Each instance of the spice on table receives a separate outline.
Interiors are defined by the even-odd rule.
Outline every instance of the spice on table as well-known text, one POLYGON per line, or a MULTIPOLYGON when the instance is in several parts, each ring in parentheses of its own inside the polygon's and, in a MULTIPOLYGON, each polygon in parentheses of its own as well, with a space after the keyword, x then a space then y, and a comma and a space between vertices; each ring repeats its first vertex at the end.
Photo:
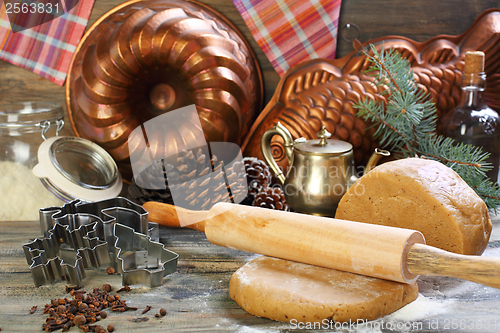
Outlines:
POLYGON ((114 325, 110 324, 107 326, 108 333, 109 332, 113 332, 115 329, 114 325))
POLYGON ((71 289, 69 292, 70 295, 73 296, 77 295, 78 294, 83 294, 87 293, 83 290, 81 290, 71 289))
POLYGON ((64 332, 68 331, 71 327, 76 326, 85 332, 107 332, 104 327, 95 323, 107 317, 107 313, 103 310, 110 307, 115 311, 130 311, 137 310, 137 308, 127 306, 126 301, 120 299, 119 295, 111 295, 106 291, 96 288, 91 292, 88 293, 70 288, 67 288, 74 299, 63 298, 57 299, 52 299, 49 303, 45 305, 43 312, 49 315, 42 327, 44 331, 50 332, 61 329, 64 332))
POLYGON ((102 333, 106 332, 106 330, 103 326, 97 325, 94 328, 94 332, 98 333, 102 333))
POLYGON ((135 307, 130 307, 128 306, 124 303, 119 303, 121 304, 116 304, 112 305, 111 310, 114 311, 122 312, 129 311, 135 311, 139 308, 135 307))
POLYGON ((142 311, 142 314, 144 314, 151 310, 152 307, 149 305, 145 306, 147 307, 142 311))
POLYGON ((102 290, 109 293, 110 292, 112 291, 112 286, 109 284, 105 284, 102 286, 102 290))
POLYGON ((124 291, 128 292, 132 289, 128 286, 124 286, 124 287, 119 289, 118 291, 117 289, 117 293, 120 292, 124 291))
POLYGON ((30 311, 30 314, 34 314, 37 308, 37 306, 33 306, 30 311))
POLYGON ((166 309, 162 308, 158 311, 160 312, 154 316, 159 317, 163 317, 165 316, 167 312, 166 309))
POLYGON ((73 323, 77 326, 79 326, 84 325, 87 321, 84 315, 75 315, 73 319, 73 323))
POLYGON ((110 275, 115 273, 115 269, 112 267, 108 267, 106 270, 107 273, 110 274, 110 275))

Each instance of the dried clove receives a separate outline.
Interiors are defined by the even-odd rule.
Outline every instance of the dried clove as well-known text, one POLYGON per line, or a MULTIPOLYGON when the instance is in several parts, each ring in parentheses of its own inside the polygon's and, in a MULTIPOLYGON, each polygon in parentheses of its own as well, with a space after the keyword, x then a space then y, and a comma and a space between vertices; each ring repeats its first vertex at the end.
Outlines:
POLYGON ((156 314, 155 317, 160 318, 160 317, 164 317, 167 313, 166 309, 162 308, 158 311, 160 312, 156 314))
POLYGON ((85 316, 80 314, 81 315, 76 315, 73 319, 73 323, 77 326, 79 326, 84 325, 87 321, 85 316))
POLYGON ((122 292, 124 291, 128 292, 132 289, 128 286, 124 286, 124 287, 118 290, 117 289, 117 294, 118 292, 122 292))
POLYGON ((149 305, 145 306, 147 307, 142 311, 142 314, 144 314, 151 310, 152 307, 149 305))
POLYGON ((33 306, 30 311, 30 314, 34 314, 37 308, 37 306, 33 306))
POLYGON ((115 273, 116 272, 114 268, 112 267, 108 267, 106 270, 107 273, 111 275, 115 273))
MULTIPOLYGON (((79 327, 84 332, 106 332, 106 329, 102 326, 94 324, 107 317, 107 313, 103 310, 110 307, 114 311, 134 311, 138 308, 128 306, 125 300, 120 299, 119 295, 113 295, 109 294, 110 286, 105 284, 102 291, 98 288, 94 288, 92 292, 87 293, 83 290, 78 290, 74 288, 66 287, 66 289, 73 298, 71 300, 66 298, 54 299, 44 306, 43 312, 49 315, 42 327, 44 331, 50 332, 61 329, 65 332, 70 330, 73 326, 79 327)), ((36 306, 34 306, 31 311, 36 311, 36 306)))

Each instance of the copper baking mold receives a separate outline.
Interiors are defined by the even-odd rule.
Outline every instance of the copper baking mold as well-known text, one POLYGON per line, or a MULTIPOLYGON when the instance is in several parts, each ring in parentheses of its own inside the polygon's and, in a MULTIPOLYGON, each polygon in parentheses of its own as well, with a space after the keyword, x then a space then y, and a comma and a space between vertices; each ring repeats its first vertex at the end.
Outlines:
MULTIPOLYGON (((70 122, 76 135, 97 143, 109 152, 117 163, 125 180, 131 177, 129 155, 137 147, 128 147, 128 135, 136 128, 154 117, 184 106, 195 104, 207 141, 224 141, 239 144, 248 132, 257 114, 263 108, 263 88, 262 75, 254 54, 244 37, 231 22, 213 9, 198 2, 178 0, 158 0, 140 1, 134 0, 123 3, 104 15, 89 28, 76 50, 67 79, 66 90, 66 99, 70 122)), ((195 124, 186 123, 175 133, 169 133, 154 140, 170 140, 169 145, 179 146, 179 151, 189 147, 189 133, 194 131, 195 124)))
MULTIPOLYGON (((348 141, 354 146, 354 157, 357 165, 365 165, 370 155, 377 144, 373 138, 374 130, 368 123, 356 116, 356 110, 353 106, 361 99, 368 97, 381 101, 386 100, 372 83, 374 78, 365 72, 371 66, 362 52, 354 51, 344 57, 333 60, 313 60, 291 67, 281 79, 271 100, 256 120, 244 142, 242 148, 245 156, 263 157, 260 146, 261 137, 265 131, 280 122, 290 131, 294 139, 302 137, 312 140, 323 125, 332 133, 332 138, 348 141)), ((486 52, 485 71, 487 75, 486 99, 490 106, 500 108, 500 13, 498 9, 483 12, 468 30, 457 36, 440 35, 422 43, 401 36, 389 36, 371 40, 360 46, 370 54, 369 44, 373 44, 377 50, 393 48, 410 61, 416 80, 423 89, 429 92, 436 104, 438 115, 445 114, 460 102, 461 90, 461 75, 464 65, 464 54, 470 50, 480 50, 486 52)), ((279 136, 275 136, 271 143, 274 156, 282 169, 287 166, 283 141, 279 136)))

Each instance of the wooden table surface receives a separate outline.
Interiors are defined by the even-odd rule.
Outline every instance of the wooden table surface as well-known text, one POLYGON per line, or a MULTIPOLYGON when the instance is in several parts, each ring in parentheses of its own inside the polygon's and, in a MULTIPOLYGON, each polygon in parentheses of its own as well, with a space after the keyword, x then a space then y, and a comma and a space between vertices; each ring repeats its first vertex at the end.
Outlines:
MULTIPOLYGON (((180 256, 176 272, 166 277, 162 286, 153 288, 133 286, 131 292, 119 294, 131 306, 138 307, 137 311, 112 313, 98 324, 104 325, 113 324, 116 328, 115 332, 157 332, 169 330, 175 332, 227 331, 234 332, 294 332, 300 327, 287 323, 280 323, 246 314, 228 295, 229 278, 236 270, 257 255, 212 245, 208 242, 203 233, 188 229, 173 229, 160 227, 160 241, 180 256), (162 318, 154 317, 161 307, 169 312, 162 318), (142 316, 142 310, 148 305, 152 306, 151 310, 142 316)), ((337 331, 350 332, 500 332, 500 290, 452 278, 422 277, 419 280, 420 294, 418 299, 404 308, 387 317, 360 325, 356 328, 345 326, 337 331)), ((0 326, 2 332, 40 332, 47 316, 43 311, 44 305, 54 298, 72 297, 65 293, 65 282, 60 280, 50 284, 35 288, 22 248, 29 239, 40 237, 39 222, 4 222, 0 223, 0 326), (33 306, 39 307, 33 315, 29 313, 33 306)), ((118 274, 108 275, 103 268, 87 270, 87 276, 83 281, 83 288, 88 291, 108 283, 116 289, 121 287, 121 278, 118 274)), ((500 257, 500 218, 495 217, 493 233, 488 248, 483 255, 500 257)), ((336 331, 334 324, 318 331, 336 331)), ((80 330, 72 328, 76 332, 80 330)))

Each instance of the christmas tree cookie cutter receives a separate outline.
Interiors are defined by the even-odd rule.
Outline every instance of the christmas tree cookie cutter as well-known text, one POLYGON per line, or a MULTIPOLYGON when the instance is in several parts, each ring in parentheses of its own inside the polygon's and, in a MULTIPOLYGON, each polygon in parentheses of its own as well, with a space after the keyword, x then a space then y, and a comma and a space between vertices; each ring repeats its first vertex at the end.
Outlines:
POLYGON ((125 198, 119 197, 96 202, 83 203, 78 200, 66 204, 62 207, 51 207, 40 209, 40 225, 44 236, 31 241, 23 246, 33 279, 36 286, 51 283, 57 278, 65 278, 70 284, 81 285, 81 281, 85 276, 85 268, 97 268, 106 265, 113 267, 122 275, 122 281, 123 285, 136 284, 143 284, 153 287, 161 285, 164 276, 176 271, 178 255, 164 247, 159 241, 159 228, 157 223, 148 222, 148 212, 142 207, 125 198), (126 253, 115 245, 119 244, 123 247, 122 238, 129 240, 140 239, 134 243, 134 248, 127 248, 126 253), (128 229, 140 236, 131 237, 128 229))
POLYGON ((117 269, 118 273, 122 274, 122 285, 144 284, 151 287, 161 285, 164 277, 176 271, 178 254, 165 248, 163 244, 151 240, 149 236, 134 231, 134 229, 122 224, 118 223, 114 225, 116 238, 115 247, 117 250, 116 256, 117 260, 117 269))

